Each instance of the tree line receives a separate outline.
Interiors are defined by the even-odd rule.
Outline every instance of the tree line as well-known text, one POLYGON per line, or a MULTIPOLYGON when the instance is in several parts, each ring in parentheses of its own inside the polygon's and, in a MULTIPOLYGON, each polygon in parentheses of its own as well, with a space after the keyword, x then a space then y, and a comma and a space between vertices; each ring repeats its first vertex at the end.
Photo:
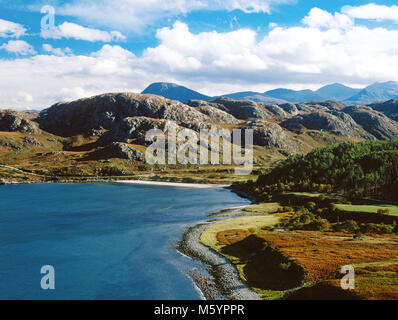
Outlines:
POLYGON ((276 192, 291 191, 338 192, 357 198, 366 197, 372 197, 387 200, 398 201, 398 139, 381 141, 368 141, 353 143, 344 143, 315 149, 306 155, 295 155, 279 163, 274 167, 269 169, 254 182, 250 182, 241 187, 248 192, 266 200, 267 196, 276 192))

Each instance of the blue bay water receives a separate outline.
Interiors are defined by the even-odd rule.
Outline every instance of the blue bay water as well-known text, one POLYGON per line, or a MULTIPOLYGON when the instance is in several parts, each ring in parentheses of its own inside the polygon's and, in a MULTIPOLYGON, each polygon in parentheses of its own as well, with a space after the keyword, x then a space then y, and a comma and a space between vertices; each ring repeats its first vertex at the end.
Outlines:
POLYGON ((228 207, 249 203, 226 189, 191 189, 170 187, 115 184, 33 184, 0 186, 0 299, 199 299, 200 295, 194 287, 186 272, 199 264, 178 253, 173 247, 181 238, 183 232, 187 227, 205 219, 208 214, 228 207), (40 284, 41 277, 40 270, 43 265, 52 265, 55 270, 55 290, 42 290, 40 284))

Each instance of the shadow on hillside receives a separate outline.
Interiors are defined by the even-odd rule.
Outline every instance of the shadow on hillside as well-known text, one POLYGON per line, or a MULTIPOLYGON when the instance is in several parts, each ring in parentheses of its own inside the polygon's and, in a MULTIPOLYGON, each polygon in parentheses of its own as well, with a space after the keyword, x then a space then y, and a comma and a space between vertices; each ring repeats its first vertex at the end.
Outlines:
POLYGON ((298 290, 284 298, 286 300, 362 300, 357 295, 350 291, 339 288, 326 283, 320 283, 311 287, 303 288, 298 290))
POLYGON ((64 146, 64 150, 66 151, 77 152, 83 152, 92 150, 98 147, 99 146, 98 142, 90 142, 92 143, 87 143, 82 145, 76 146, 72 146, 67 144, 64 146))
POLYGON ((252 235, 241 241, 227 246, 222 249, 222 253, 238 258, 244 266, 243 269, 244 276, 247 280, 247 286, 254 287, 266 290, 286 290, 294 288, 300 285, 304 278, 305 273, 303 269, 276 250, 267 245, 264 240, 252 235))

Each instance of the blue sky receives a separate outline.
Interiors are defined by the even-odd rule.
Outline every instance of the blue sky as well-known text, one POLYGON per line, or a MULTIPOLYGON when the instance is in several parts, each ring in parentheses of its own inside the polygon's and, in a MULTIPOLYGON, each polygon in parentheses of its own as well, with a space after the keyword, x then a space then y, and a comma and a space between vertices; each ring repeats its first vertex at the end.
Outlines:
POLYGON ((115 91, 141 91, 152 82, 159 81, 177 82, 210 95, 249 90, 264 91, 279 87, 315 89, 329 83, 338 82, 357 87, 363 87, 376 81, 398 80, 398 7, 395 1, 338 0, 330 1, 286 0, 120 0, 24 1, 20 0, 8 1, 0 0, 0 108, 44 108, 60 100, 69 100, 100 93, 115 91), (55 25, 48 30, 42 30, 41 21, 45 15, 39 11, 45 4, 55 8, 55 25))

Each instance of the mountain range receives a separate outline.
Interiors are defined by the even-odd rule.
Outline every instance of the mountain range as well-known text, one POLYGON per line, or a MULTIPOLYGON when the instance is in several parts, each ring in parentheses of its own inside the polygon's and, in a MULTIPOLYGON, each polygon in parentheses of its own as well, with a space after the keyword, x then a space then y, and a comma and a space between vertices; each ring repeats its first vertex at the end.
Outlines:
MULTIPOLYGON (((330 100, 343 102, 348 105, 368 104, 372 103, 385 101, 393 99, 398 99, 398 82, 390 81, 382 83, 375 83, 363 89, 353 88, 337 83, 327 85, 315 91, 307 89, 305 90, 294 90, 282 88, 267 91, 263 93, 250 91, 227 94, 222 96, 236 100, 247 100, 269 104, 296 103, 302 103, 314 101, 330 100)), ((211 97, 185 87, 172 83, 159 82, 149 85, 141 94, 155 94, 172 100, 176 100, 185 103, 190 100, 195 100, 210 101, 220 97, 220 96, 211 97)))

